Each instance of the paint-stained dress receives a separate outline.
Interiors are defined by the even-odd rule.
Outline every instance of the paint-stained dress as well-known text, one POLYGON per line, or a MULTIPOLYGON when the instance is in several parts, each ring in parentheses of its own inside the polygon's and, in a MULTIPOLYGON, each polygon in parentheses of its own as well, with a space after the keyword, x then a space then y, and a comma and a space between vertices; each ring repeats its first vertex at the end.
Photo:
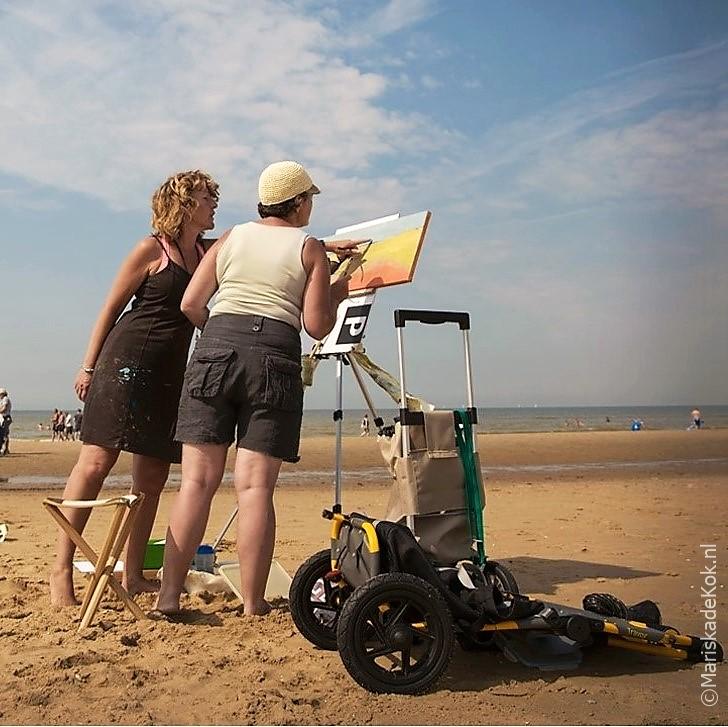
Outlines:
POLYGON ((85 405, 81 436, 83 442, 149 456, 171 462, 181 462, 181 444, 174 439, 178 407, 189 348, 194 327, 180 311, 181 300, 191 277, 189 273, 169 258, 166 242, 161 243, 166 259, 160 271, 147 277, 137 291, 130 310, 123 314, 109 333, 96 363, 85 405))

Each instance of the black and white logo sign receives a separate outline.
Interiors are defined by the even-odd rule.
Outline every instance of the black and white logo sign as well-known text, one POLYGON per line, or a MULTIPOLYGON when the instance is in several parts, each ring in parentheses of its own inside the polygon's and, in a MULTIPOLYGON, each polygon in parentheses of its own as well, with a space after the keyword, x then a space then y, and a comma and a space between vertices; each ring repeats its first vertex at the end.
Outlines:
POLYGON ((375 292, 369 292, 345 300, 338 306, 336 323, 330 334, 323 340, 319 354, 328 355, 349 352, 362 342, 370 313, 375 297, 375 292))
POLYGON ((343 322, 336 340, 336 344, 354 344, 358 343, 362 340, 371 307, 371 304, 366 304, 349 307, 346 311, 343 322))

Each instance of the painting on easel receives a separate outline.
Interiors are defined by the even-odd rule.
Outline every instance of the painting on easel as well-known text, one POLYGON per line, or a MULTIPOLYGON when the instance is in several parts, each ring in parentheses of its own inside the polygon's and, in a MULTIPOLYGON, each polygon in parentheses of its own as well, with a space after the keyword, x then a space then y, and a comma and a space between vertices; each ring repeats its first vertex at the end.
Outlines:
POLYGON ((350 292, 360 291, 411 282, 413 278, 417 262, 431 214, 428 210, 403 217, 395 216, 341 229, 334 235, 323 238, 327 241, 351 238, 371 239, 371 242, 362 246, 359 254, 348 260, 341 266, 340 271, 351 273, 350 292))

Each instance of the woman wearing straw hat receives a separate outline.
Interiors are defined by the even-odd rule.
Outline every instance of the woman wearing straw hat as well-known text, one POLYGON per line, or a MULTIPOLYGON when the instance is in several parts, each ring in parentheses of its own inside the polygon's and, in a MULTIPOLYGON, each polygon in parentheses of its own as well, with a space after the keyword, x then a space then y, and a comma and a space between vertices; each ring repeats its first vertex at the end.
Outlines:
MULTIPOLYGON (((300 229, 309 223, 314 195, 320 193, 303 166, 291 160, 268 165, 259 178, 259 221, 237 225, 223 235, 209 251, 192 280, 182 302, 182 310, 202 332, 187 369, 177 425, 177 438, 183 442, 182 483, 171 513, 165 546, 163 578, 156 611, 169 616, 179 610, 179 598, 190 562, 204 534, 213 496, 221 482, 228 446, 236 441, 237 451, 234 478, 239 508, 238 549, 245 614, 262 615, 271 610, 263 596, 274 548, 275 516, 272 497, 282 461, 297 462, 303 403, 300 332, 302 325, 312 338, 321 339, 334 327, 337 306, 348 294, 348 278, 331 284, 328 261, 323 244, 300 229), (205 306, 216 291, 217 296, 211 311, 205 306)), ((335 243, 346 250, 358 244, 353 240, 335 243)))
MULTIPOLYGON (((181 461, 181 443, 174 441, 174 430, 187 357, 194 328, 180 310, 181 298, 203 254, 202 233, 213 228, 219 185, 206 173, 196 169, 172 175, 157 189, 152 198, 152 234, 140 240, 122 264, 97 319, 75 383, 76 394, 86 403, 81 432, 82 447, 63 494, 64 499, 94 499, 122 450, 132 453, 133 493, 144 492, 145 496, 136 518, 124 560, 124 583, 130 594, 157 589, 155 585, 143 578, 142 569, 145 550, 162 490, 166 482, 171 462, 181 461), (133 297, 131 309, 119 317, 133 297)), ((57 543, 56 558, 50 577, 51 601, 57 607, 77 604, 74 592, 72 563, 76 545, 62 532, 57 543)), ((76 530, 82 533, 90 510, 70 510, 67 516, 76 530)))

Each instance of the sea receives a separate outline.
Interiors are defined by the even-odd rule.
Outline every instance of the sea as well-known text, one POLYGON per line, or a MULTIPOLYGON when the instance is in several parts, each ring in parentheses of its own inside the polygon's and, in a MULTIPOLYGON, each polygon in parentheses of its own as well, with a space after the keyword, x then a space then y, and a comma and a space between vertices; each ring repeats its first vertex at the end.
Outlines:
MULTIPOLYGON (((691 414, 692 406, 614 406, 610 407, 535 407, 483 408, 478 410, 479 421, 478 430, 490 433, 605 431, 630 430, 633 419, 640 419, 647 430, 686 430, 692 423, 691 414)), ((14 410, 11 439, 49 440, 51 435, 47 428, 51 412, 47 410, 14 410)), ((66 478, 58 475, 31 475, 3 476, 2 460, 0 457, 0 490, 59 489, 65 485, 66 478)), ((304 412, 302 433, 304 437, 331 436, 336 432, 331 410, 308 409, 304 412)), ((333 477, 331 469, 316 470, 293 468, 280 473, 280 481, 298 484, 314 483, 333 477)), ((728 405, 713 405, 700 408, 706 428, 728 428, 728 405)), ((551 465, 489 466, 483 470, 491 476, 498 471, 521 471, 525 473, 540 470, 556 471, 573 468, 575 464, 551 465)), ((360 422, 365 411, 360 409, 344 411, 343 434, 350 436, 360 435, 360 422)), ((356 482, 382 482, 383 466, 355 471, 356 482)), ((106 481, 107 486, 126 489, 131 481, 129 475, 110 475, 106 481)), ((382 409, 377 412, 385 420, 385 424, 391 424, 397 411, 393 409, 382 409)), ((639 468, 655 463, 637 462, 623 462, 609 465, 639 468)), ((579 467, 597 470, 606 467, 608 463, 594 462, 579 467)), ((175 488, 180 484, 180 472, 173 472, 168 483, 175 488)), ((222 486, 232 486, 232 473, 225 473, 222 486)), ((711 464, 728 459, 712 460, 693 460, 692 464, 711 464)), ((370 434, 376 433, 373 421, 370 425, 370 434)))
MULTIPOLYGON (((478 431, 490 433, 588 431, 613 431, 630 429, 633 419, 642 420, 644 429, 663 430, 685 430, 692 424, 691 406, 649 406, 631 405, 626 406, 592 407, 521 407, 479 408, 478 413, 478 431)), ((51 439, 51 434, 48 428, 51 410, 14 410, 11 438, 22 439, 51 439)), ((302 437, 334 435, 335 427, 331 410, 309 409, 304 411, 302 437)), ((728 405, 712 405, 700 407, 705 428, 728 428, 728 405)), ((348 409, 344 412, 343 435, 360 435, 360 422, 366 410, 348 409)), ((381 409, 376 412, 389 424, 397 413, 396 409, 381 409)), ((373 435, 376 429, 371 421, 370 430, 373 435)))

